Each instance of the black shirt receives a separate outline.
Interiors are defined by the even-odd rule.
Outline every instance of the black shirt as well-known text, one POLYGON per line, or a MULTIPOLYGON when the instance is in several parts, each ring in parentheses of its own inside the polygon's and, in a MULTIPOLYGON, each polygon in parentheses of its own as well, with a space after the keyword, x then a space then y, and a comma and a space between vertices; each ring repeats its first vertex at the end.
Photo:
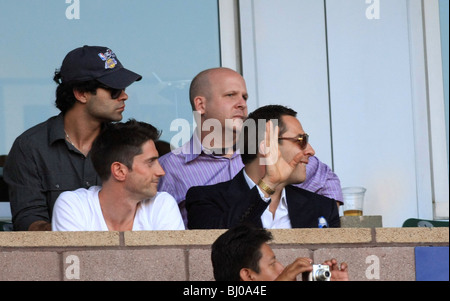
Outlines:
POLYGON ((14 230, 19 231, 26 231, 33 222, 41 220, 51 222, 53 206, 57 198, 62 191, 74 190, 81 187, 86 188, 95 185, 101 185, 101 181, 96 172, 90 159, 90 154, 86 157, 65 139, 64 122, 63 114, 59 114, 42 123, 35 126, 26 131, 16 139, 9 153, 4 169, 4 179, 8 186, 14 230))

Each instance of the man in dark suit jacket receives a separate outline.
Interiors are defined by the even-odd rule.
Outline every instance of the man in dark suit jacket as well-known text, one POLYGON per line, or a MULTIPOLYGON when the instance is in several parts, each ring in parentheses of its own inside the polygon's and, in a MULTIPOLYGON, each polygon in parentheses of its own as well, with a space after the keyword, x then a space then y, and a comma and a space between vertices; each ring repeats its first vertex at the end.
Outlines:
POLYGON ((232 180, 214 185, 191 187, 186 196, 186 207, 188 211, 188 229, 227 229, 242 223, 252 223, 257 226, 267 228, 299 228, 340 227, 340 222, 336 200, 325 197, 291 185, 303 182, 306 178, 306 165, 310 156, 315 154, 314 150, 308 142, 308 138, 296 116, 296 112, 289 108, 277 105, 270 105, 259 108, 249 115, 242 129, 239 142, 242 160, 245 166, 232 180))

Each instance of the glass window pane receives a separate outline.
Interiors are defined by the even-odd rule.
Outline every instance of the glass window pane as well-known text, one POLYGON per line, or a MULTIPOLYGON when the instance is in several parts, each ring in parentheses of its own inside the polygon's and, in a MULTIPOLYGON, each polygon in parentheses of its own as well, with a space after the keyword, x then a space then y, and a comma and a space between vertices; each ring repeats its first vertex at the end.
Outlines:
POLYGON ((70 50, 85 45, 98 45, 110 47, 116 54, 125 67, 143 75, 143 79, 127 88, 128 97, 123 121, 132 118, 150 123, 163 130, 162 139, 169 141, 180 130, 170 132, 170 124, 174 119, 183 118, 192 124, 192 113, 188 97, 189 84, 193 77, 200 71, 207 68, 220 66, 219 26, 217 1, 205 0, 186 1, 182 0, 135 0, 131 1, 119 0, 52 0, 40 1, 26 0, 16 1, 0 0, 0 154, 7 154, 15 138, 25 130, 59 113, 54 104, 56 85, 52 79, 55 68, 59 68, 64 57, 70 50))

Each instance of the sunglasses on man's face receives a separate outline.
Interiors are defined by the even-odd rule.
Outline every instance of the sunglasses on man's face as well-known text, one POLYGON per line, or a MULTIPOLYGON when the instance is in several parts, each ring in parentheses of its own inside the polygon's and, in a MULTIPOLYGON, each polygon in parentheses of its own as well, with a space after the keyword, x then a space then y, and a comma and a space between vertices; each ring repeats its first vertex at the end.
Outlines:
POLYGON ((281 137, 277 139, 279 140, 290 140, 298 144, 302 150, 306 149, 309 139, 309 135, 305 133, 306 134, 301 134, 297 137, 281 137))
POLYGON ((117 89, 109 87, 105 85, 99 85, 98 88, 101 88, 109 91, 112 99, 117 99, 122 93, 125 89, 117 89))

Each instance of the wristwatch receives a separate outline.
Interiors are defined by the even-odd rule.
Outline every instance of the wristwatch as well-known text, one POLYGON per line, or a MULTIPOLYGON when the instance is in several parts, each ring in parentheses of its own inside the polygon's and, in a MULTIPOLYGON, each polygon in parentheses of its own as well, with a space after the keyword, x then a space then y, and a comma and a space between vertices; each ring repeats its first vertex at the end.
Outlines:
POLYGON ((269 195, 273 195, 275 192, 275 190, 274 190, 267 185, 262 179, 260 179, 257 185, 265 192, 269 195))

